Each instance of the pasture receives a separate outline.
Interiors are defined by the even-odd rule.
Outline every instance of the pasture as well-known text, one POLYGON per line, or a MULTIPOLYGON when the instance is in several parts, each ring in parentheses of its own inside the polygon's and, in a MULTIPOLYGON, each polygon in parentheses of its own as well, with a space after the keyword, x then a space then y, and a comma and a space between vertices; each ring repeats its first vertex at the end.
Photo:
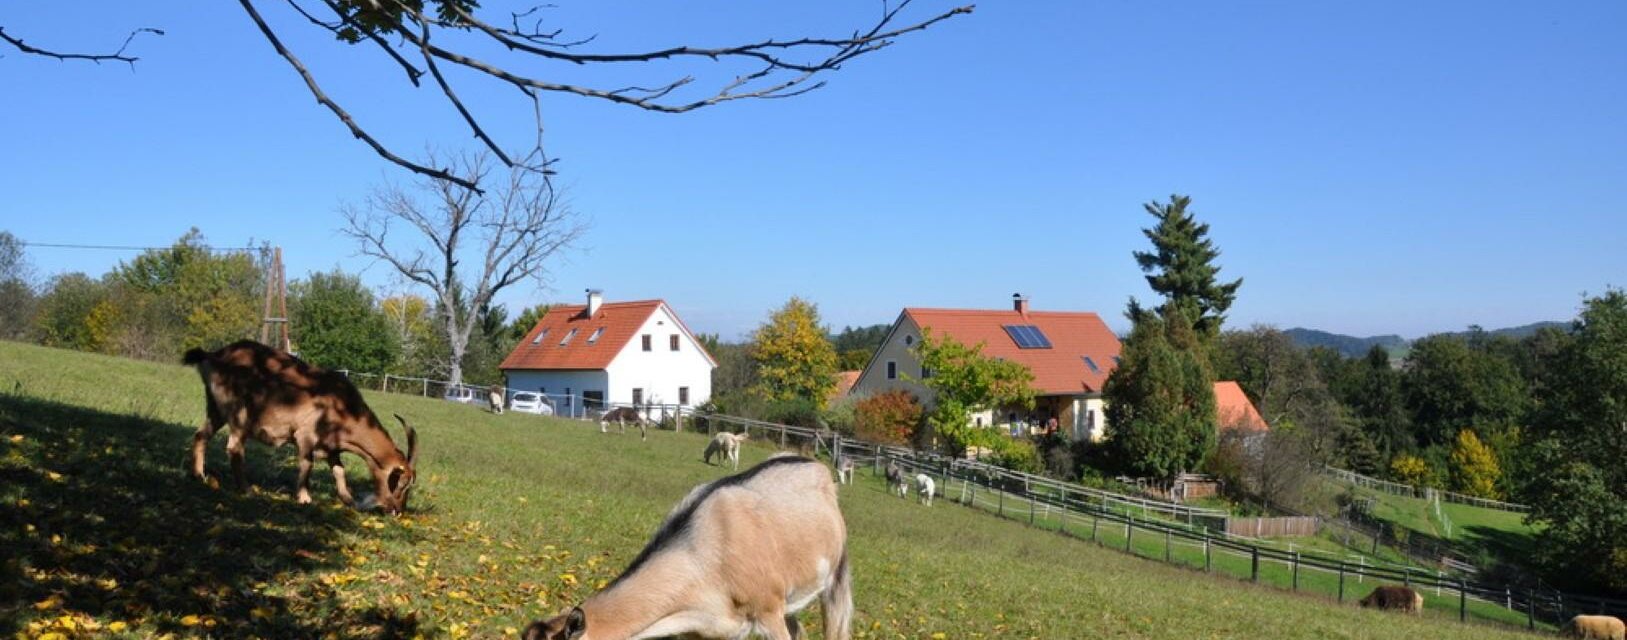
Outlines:
MULTIPOLYGON (((161 636, 389 638, 497 638, 514 635, 531 620, 563 610, 594 592, 634 557, 672 505, 693 486, 725 473, 700 461, 705 435, 652 431, 648 443, 576 422, 510 413, 496 417, 469 406, 373 392, 366 395, 379 414, 402 413, 415 423, 422 439, 418 484, 407 515, 396 519, 339 508, 326 473, 313 478, 314 505, 295 505, 290 492, 295 472, 290 449, 248 448, 249 476, 259 487, 243 493, 209 488, 187 477, 182 462, 204 406, 196 374, 187 368, 0 342, 0 588, 0 635, 26 637, 161 636)), ((929 509, 887 494, 880 481, 863 473, 842 492, 854 568, 857 638, 1487 638, 1527 636, 1507 627, 1463 625, 1441 612, 1412 617, 1372 612, 1134 557, 942 501, 929 509)), ((759 440, 741 450, 743 468, 774 452, 759 440)), ((225 476, 224 436, 210 450, 210 473, 225 476)), ((370 487, 359 464, 351 464, 353 487, 370 487)), ((804 624, 818 637, 817 615, 804 615, 804 624)))

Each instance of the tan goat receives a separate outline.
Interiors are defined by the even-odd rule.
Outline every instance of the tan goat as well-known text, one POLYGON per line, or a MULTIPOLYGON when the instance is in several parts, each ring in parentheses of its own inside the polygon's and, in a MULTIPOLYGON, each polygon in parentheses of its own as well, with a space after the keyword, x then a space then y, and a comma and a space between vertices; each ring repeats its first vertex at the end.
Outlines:
POLYGON ((230 425, 227 449, 237 487, 244 486, 244 446, 249 436, 274 447, 291 442, 298 448, 299 465, 297 500, 309 504, 308 477, 317 454, 324 454, 333 471, 339 497, 346 505, 353 505, 340 455, 345 451, 362 457, 376 480, 378 505, 388 512, 397 513, 404 509, 414 481, 417 444, 415 430, 397 414, 406 432, 408 451, 404 456, 346 376, 311 366, 295 357, 254 341, 243 340, 210 353, 196 348, 187 352, 182 362, 196 367, 205 385, 207 418, 196 433, 191 453, 192 474, 205 481, 205 456, 208 442, 220 427, 230 425))
POLYGON ((801 639, 802 630, 794 614, 820 598, 824 622, 824 639, 849 640, 852 600, 844 521, 837 503, 837 491, 829 470, 814 459, 779 455, 745 471, 696 488, 678 504, 628 569, 604 590, 557 617, 528 626, 526 640, 621 640, 676 636, 742 639, 754 633, 776 640, 801 639))
POLYGON ((1561 635, 1572 638, 1580 638, 1590 640, 1622 640, 1627 637, 1627 627, 1622 620, 1613 616, 1597 615, 1579 615, 1572 618, 1561 630, 1561 635))

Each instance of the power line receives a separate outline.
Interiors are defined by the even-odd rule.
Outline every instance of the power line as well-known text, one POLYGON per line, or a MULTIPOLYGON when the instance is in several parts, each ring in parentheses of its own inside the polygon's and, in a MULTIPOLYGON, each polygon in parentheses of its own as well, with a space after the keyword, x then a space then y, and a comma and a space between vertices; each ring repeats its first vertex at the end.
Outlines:
MULTIPOLYGON (((131 251, 160 251, 174 249, 175 246, 152 247, 111 245, 93 245, 31 242, 23 241, 18 244, 27 247, 78 249, 131 251)), ((189 248, 194 248, 212 252, 239 252, 264 251, 264 247, 213 247, 197 245, 188 245, 189 248)))

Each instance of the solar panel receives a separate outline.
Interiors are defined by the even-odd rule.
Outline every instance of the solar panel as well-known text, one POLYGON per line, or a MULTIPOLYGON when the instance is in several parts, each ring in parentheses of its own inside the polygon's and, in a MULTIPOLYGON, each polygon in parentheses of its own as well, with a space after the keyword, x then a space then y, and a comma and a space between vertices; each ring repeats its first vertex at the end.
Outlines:
POLYGON ((1025 349, 1042 348, 1051 348, 1052 344, 1039 328, 1033 325, 1003 325, 1003 328, 1013 340, 1019 348, 1025 349))

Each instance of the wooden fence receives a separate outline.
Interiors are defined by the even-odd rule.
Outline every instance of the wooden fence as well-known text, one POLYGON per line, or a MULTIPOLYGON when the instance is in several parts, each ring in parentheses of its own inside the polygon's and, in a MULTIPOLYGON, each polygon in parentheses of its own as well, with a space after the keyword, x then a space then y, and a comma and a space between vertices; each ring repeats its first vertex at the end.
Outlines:
POLYGON ((1314 536, 1318 532, 1320 520, 1316 517, 1300 516, 1280 517, 1228 517, 1225 522, 1225 530, 1228 534, 1258 538, 1297 536, 1314 536))

